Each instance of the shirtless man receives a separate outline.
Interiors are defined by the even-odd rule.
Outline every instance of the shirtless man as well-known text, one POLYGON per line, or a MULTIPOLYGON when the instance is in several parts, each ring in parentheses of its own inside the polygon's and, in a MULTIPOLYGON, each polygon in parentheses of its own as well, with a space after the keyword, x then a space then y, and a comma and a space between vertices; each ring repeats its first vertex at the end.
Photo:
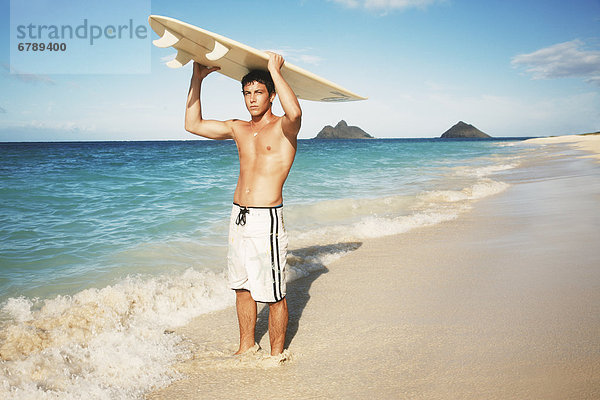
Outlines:
POLYGON ((253 71, 242 80, 244 100, 251 117, 250 121, 235 120, 219 121, 203 119, 201 111, 200 90, 203 79, 219 67, 208 68, 195 62, 187 102, 185 118, 185 129, 194 134, 215 140, 234 139, 238 149, 240 167, 230 224, 228 259, 229 280, 231 288, 236 291, 236 306, 239 325, 240 341, 237 355, 255 347, 255 330, 257 315, 257 301, 269 303, 269 317, 268 328, 272 355, 278 355, 283 352, 288 319, 288 313, 285 295, 287 236, 283 225, 282 202, 282 189, 295 157, 302 112, 296 96, 281 74, 284 59, 279 54, 269 53, 268 71, 253 71), (277 92, 284 112, 282 117, 273 115, 271 108, 277 92))

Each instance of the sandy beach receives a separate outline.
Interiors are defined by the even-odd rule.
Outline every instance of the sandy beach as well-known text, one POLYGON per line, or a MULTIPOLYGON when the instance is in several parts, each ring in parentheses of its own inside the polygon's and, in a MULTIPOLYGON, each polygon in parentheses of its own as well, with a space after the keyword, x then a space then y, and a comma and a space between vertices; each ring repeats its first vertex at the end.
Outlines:
POLYGON ((344 245, 357 249, 323 269, 288 284, 290 319, 286 344, 288 358, 283 364, 267 356, 269 349, 265 309, 259 312, 257 335, 262 351, 241 357, 231 357, 237 346, 237 322, 234 308, 202 315, 176 331, 185 337, 194 357, 175 366, 183 378, 146 396, 150 399, 228 399, 240 397, 251 399, 282 398, 307 399, 600 399, 600 250, 596 244, 600 227, 600 135, 536 139, 520 145, 532 153, 519 167, 506 172, 502 179, 511 185, 506 191, 478 202, 458 219, 396 235, 344 245))

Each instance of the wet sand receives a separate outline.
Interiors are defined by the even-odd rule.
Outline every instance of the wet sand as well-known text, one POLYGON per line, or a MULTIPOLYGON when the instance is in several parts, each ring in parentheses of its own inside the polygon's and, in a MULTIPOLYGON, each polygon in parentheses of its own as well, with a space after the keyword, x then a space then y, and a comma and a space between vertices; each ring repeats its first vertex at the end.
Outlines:
POLYGON ((600 162, 582 156, 599 153, 600 136, 538 139, 523 145, 531 154, 518 168, 504 172, 501 179, 512 185, 504 192, 477 202, 474 208, 454 221, 354 244, 357 249, 324 269, 289 284, 288 297, 290 316, 287 344, 289 359, 281 364, 267 356, 269 349, 265 310, 260 312, 257 339, 264 350, 242 357, 231 357, 237 347, 237 319, 233 308, 201 316, 176 332, 187 337, 194 358, 175 366, 185 377, 146 396, 150 399, 227 399, 239 397, 251 399, 280 398, 305 399, 600 399, 600 247, 597 243, 600 232, 600 162))

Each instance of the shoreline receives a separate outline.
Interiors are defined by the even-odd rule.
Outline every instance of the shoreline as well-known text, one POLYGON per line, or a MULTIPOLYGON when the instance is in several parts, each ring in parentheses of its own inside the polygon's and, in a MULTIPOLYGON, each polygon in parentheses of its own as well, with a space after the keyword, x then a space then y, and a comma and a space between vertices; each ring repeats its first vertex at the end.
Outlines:
POLYGON ((547 145, 553 145, 568 144, 577 149, 582 150, 590 154, 583 156, 600 160, 600 133, 593 133, 591 134, 574 135, 553 137, 528 139, 525 142, 529 143, 547 145))
POLYGON ((597 194, 600 189, 598 174, 590 174, 600 160, 600 136, 530 139, 526 144, 572 146, 596 158, 595 162, 561 154, 544 159, 534 156, 525 160, 526 164, 504 174, 511 187, 499 194, 480 200, 458 219, 396 235, 354 243, 356 249, 325 268, 288 284, 289 327, 286 343, 290 359, 280 366, 269 357, 265 310, 258 310, 257 339, 264 350, 244 357, 231 357, 237 346, 237 322, 234 307, 202 315, 175 331, 185 337, 193 357, 175 367, 186 377, 147 395, 147 399, 188 398, 278 397, 299 398, 474 398, 539 398, 576 399, 600 397, 600 339, 600 271, 593 267, 600 264, 600 252, 586 244, 598 235, 597 194))

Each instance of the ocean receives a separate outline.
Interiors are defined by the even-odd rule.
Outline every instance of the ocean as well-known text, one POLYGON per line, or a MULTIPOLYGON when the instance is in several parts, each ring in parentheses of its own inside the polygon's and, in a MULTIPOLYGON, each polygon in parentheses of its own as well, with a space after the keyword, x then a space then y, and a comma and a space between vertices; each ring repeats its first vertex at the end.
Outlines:
MULTIPOLYGON (((0 143, 0 398, 31 399, 142 398, 147 391, 167 384, 178 377, 169 366, 191 355, 182 338, 170 331, 201 314, 234 305, 234 297, 226 282, 227 228, 238 171, 237 149, 232 141, 122 142, 0 143)), ((289 236, 289 279, 296 279, 322 268, 356 248, 362 240, 400 233, 454 219, 471 208, 473 202, 505 190, 509 185, 502 181, 502 172, 516 168, 528 150, 516 145, 522 137, 499 140, 385 139, 361 140, 299 140, 296 160, 284 188, 285 223, 289 236)))

